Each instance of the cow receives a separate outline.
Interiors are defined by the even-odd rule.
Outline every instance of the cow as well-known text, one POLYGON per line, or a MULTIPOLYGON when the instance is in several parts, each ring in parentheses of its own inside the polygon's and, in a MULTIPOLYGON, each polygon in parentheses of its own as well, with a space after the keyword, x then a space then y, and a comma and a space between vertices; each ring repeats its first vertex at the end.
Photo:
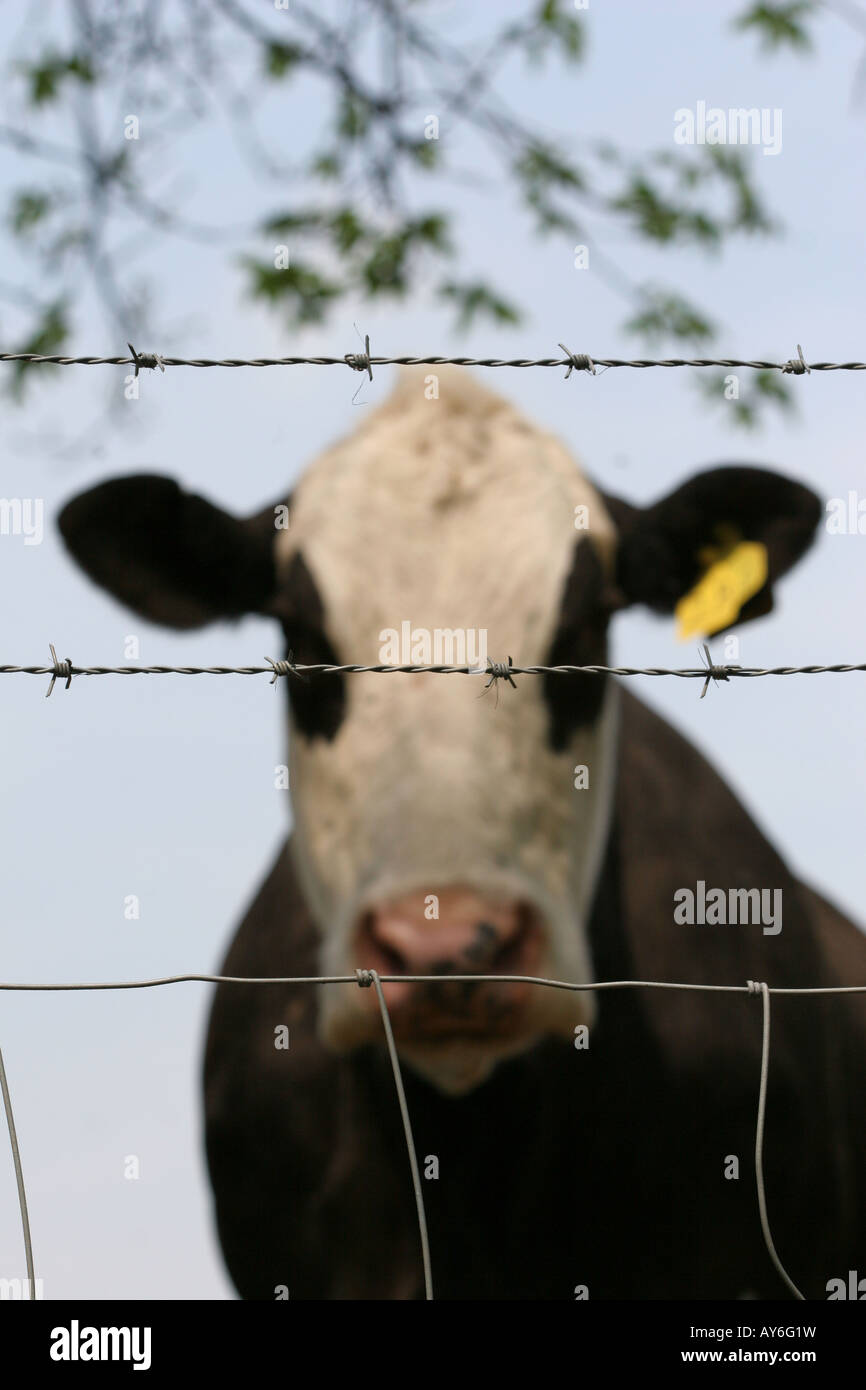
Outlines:
MULTIPOLYGON (((761 467, 707 468, 646 509, 603 493, 560 442, 464 370, 403 371, 391 396, 315 462, 278 504, 241 520, 162 475, 111 479, 67 502, 59 522, 68 549, 91 578, 138 614, 177 630, 264 613, 283 628, 293 828, 232 942, 222 970, 240 977, 380 976, 402 1066, 425 1199, 435 1297, 461 1300, 787 1297, 759 1228, 753 1160, 762 1032, 760 996, 637 988, 567 991, 524 982, 449 981, 452 974, 542 977, 585 985, 616 980, 805 987, 866 984, 866 937, 788 868, 715 769, 681 735, 608 674, 542 672, 505 682, 502 665, 606 665, 610 617, 631 603, 669 615, 700 581, 719 535, 764 547, 766 577, 739 605, 738 626, 771 610, 778 581, 811 545, 822 508, 808 487, 761 467), (303 666, 380 663, 383 642, 409 624, 411 632, 485 633, 491 677, 427 673, 310 673, 303 666), (778 900, 784 915, 738 922, 682 921, 682 892, 709 886, 778 900)), ((375 989, 356 984, 221 984, 215 991, 204 1064, 206 1147, 222 1250, 237 1291, 245 1299, 415 1299, 424 1292, 412 1182, 375 989)), ((866 1005, 862 995, 774 996, 764 1166, 774 1245, 795 1283, 812 1299, 866 1260, 863 1087, 866 1005)))

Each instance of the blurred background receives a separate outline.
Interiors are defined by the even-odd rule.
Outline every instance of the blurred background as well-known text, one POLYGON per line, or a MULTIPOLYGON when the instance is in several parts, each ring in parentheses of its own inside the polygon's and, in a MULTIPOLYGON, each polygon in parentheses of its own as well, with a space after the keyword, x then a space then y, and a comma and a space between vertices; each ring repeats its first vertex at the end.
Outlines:
MULTIPOLYGON (((137 350, 214 357, 354 352, 368 332, 373 353, 559 356, 558 342, 597 356, 724 355, 842 361, 863 359, 865 7, 623 0, 595 6, 502 0, 496 7, 383 0, 107 4, 58 1, 0 9, 0 347, 112 355, 137 350), (781 111, 781 150, 677 145, 674 113, 698 105, 781 111)), ((7 674, 1 681, 0 978, 9 981, 118 979, 213 969, 289 824, 288 794, 274 788, 274 765, 284 762, 284 695, 260 679, 78 679, 44 699, 48 679, 7 674)), ((372 383, 341 367, 143 372, 137 399, 127 399, 127 367, 0 367, 0 497, 43 500, 44 537, 0 534, 0 663, 42 664, 50 643, 80 664, 124 664, 135 636, 141 664, 254 664, 279 653, 277 632, 261 619, 176 636, 138 621, 88 583, 62 552, 54 521, 65 499, 104 477, 145 470, 167 473, 240 514, 277 499, 313 457, 388 395, 394 369, 378 368, 372 383)), ((200 1135, 200 1067, 210 988, 180 984, 151 992, 0 995, 0 1036, 13 1097, 30 1207, 36 1268, 47 1298, 232 1298, 215 1240, 200 1135)), ((477 369, 482 378, 564 439, 603 488, 645 504, 708 464, 743 461, 780 468, 829 498, 863 497, 864 374, 837 372, 793 378, 739 371, 740 400, 725 400, 721 371, 661 370, 582 373, 477 369)), ((863 922, 863 675, 735 682, 699 700, 695 682, 634 680, 631 688, 686 732, 722 770, 797 873, 863 922)), ((782 586, 776 612, 737 633, 744 666, 863 661, 864 537, 821 532, 814 550, 782 586)), ((677 644, 673 624, 635 610, 617 619, 612 659, 636 665, 696 665, 695 644, 677 644)), ((10 1146, 0 1138, 0 1279, 25 1274, 10 1146)))

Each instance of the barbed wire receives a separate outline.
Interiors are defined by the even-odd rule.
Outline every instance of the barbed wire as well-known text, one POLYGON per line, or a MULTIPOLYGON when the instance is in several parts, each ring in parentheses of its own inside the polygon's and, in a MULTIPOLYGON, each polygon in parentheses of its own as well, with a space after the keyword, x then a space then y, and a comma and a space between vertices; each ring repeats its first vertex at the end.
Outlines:
MULTIPOLYGON (((374 970, 358 969, 354 975, 299 977, 245 977, 195 973, 117 982, 58 982, 40 983, 0 981, 0 991, 42 992, 144 989, 189 982, 252 985, 292 985, 355 984, 362 988, 375 988, 397 1093, 412 1178, 421 1247, 426 1300, 433 1301, 433 1285, 424 1199, 399 1061, 387 1004, 381 986, 388 983, 507 983, 523 983, 575 992, 641 988, 746 994, 762 998, 762 1043, 755 1151, 755 1171, 760 1225, 767 1250, 780 1277, 797 1300, 807 1301, 785 1269, 774 1246, 768 1214, 763 1166, 763 1154, 770 1047, 770 997, 774 995, 817 995, 866 993, 866 986, 771 987, 765 982, 747 981, 746 985, 715 985, 654 981, 569 982, 524 975, 439 974, 435 975, 380 975, 374 970)), ((36 1286, 23 1177, 7 1080, 0 1052, 0 1083, 15 1164, 31 1298, 36 1299, 36 1286)))
POLYGON ((56 681, 61 680, 69 690, 73 678, 81 676, 141 676, 156 675, 209 676, 245 676, 270 675, 272 685, 282 677, 295 677, 306 681, 311 675, 358 674, 453 674, 487 676, 485 690, 503 680, 514 686, 514 675, 610 675, 626 677, 671 677, 703 680, 702 699, 711 685, 737 678, 749 679, 763 677, 866 672, 866 662, 763 668, 714 663, 707 644, 702 645, 703 666, 692 668, 658 668, 597 665, 514 665, 510 656, 506 662, 487 661, 486 665, 317 663, 307 664, 293 662, 292 654, 280 661, 266 656, 264 666, 189 666, 169 665, 79 666, 69 658, 58 660, 53 644, 49 644, 53 663, 30 666, 11 664, 0 665, 0 674, 47 675, 51 677, 45 697, 51 696, 56 681))
POLYGON ((798 343, 798 356, 784 360, 717 358, 604 358, 572 352, 560 342, 565 357, 511 358, 428 355, 379 356, 370 354, 368 335, 364 352, 352 352, 337 356, 299 356, 240 358, 190 358, 138 352, 129 344, 131 356, 70 355, 23 352, 0 353, 0 362, 67 366, 124 365, 134 366, 136 378, 142 369, 165 371, 167 367, 218 368, 314 366, 347 366, 352 370, 367 373, 372 381, 372 367, 384 365, 416 365, 503 368, 567 368, 566 380, 574 370, 596 375, 596 369, 630 368, 635 369, 692 367, 697 368, 729 367, 779 371, 785 374, 802 375, 817 371, 866 371, 866 362, 806 362, 802 348, 798 343))

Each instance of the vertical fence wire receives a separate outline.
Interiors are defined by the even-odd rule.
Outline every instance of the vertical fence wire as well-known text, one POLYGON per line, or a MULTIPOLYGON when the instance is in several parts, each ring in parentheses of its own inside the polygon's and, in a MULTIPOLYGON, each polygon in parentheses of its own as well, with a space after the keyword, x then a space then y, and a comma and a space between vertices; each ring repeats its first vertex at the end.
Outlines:
POLYGON ((406 1141, 414 1191, 421 1244, 426 1300, 433 1301, 432 1272, 424 1200, 409 1113, 402 1081, 402 1077, 388 1010, 378 973, 372 970, 357 972, 359 985, 366 987, 372 983, 376 991, 393 1072, 406 1141))
POLYGON ((29 1284, 29 1299, 36 1300, 36 1287, 29 1220, 24 1179, 18 1144, 10 1093, 1 1048, 0 1050, 0 1085, 12 1152, 17 1185, 24 1242, 27 1273, 29 1284))
POLYGON ((779 1275, 794 1298, 800 1301, 806 1301, 805 1296, 794 1283, 786 1271, 775 1248, 769 1224, 763 1168, 763 1150, 770 1047, 770 998, 767 984, 750 982, 750 990, 761 994, 763 1023, 761 1065, 755 1151, 755 1169, 759 1212, 762 1231, 769 1255, 779 1275))

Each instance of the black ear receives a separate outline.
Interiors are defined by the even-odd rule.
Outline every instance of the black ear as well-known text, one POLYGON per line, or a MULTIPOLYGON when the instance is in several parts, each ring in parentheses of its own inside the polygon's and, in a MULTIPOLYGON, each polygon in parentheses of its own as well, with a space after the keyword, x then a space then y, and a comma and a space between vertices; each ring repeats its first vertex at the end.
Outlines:
POLYGON ((266 611, 275 587, 274 543, 276 535, 274 507, 246 520, 234 517, 197 495, 183 491, 172 479, 154 475, 136 475, 106 482, 69 501, 59 516, 59 527, 70 553, 93 580, 136 612, 154 622, 181 629, 194 628, 219 619, 266 611))
POLYGON ((603 497, 618 530, 616 581, 626 603, 641 603, 660 613, 669 613, 695 585, 703 572, 700 552, 717 541, 721 530, 732 529, 744 540, 761 542, 767 549, 768 579, 761 589, 744 604, 737 622, 760 616, 773 608, 773 585, 809 548, 822 515, 821 502, 810 489, 774 472, 752 467, 719 467, 698 475, 649 508, 641 509, 613 497, 603 497))

